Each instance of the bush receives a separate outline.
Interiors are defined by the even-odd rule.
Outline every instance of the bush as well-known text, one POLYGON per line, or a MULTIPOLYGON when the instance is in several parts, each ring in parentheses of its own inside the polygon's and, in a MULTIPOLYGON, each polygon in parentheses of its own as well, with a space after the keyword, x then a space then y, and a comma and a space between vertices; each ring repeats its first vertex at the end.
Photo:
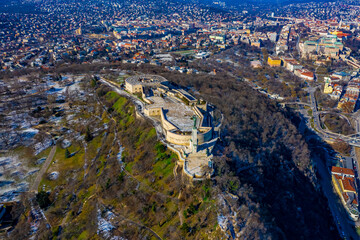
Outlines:
POLYGON ((36 194, 36 200, 38 203, 40 207, 40 208, 44 209, 51 205, 51 202, 49 198, 49 193, 46 192, 42 190, 41 192, 40 190, 40 192, 36 194))
POLYGON ((351 152, 351 146, 347 143, 341 140, 337 140, 336 142, 332 144, 333 149, 338 152, 344 155, 345 155, 349 156, 351 152))
POLYGON ((65 158, 70 158, 71 155, 68 149, 66 149, 65 154, 65 158))
POLYGON ((187 223, 183 223, 181 227, 180 228, 183 234, 186 235, 190 230, 190 228, 187 223))
POLYGON ((85 140, 86 142, 90 142, 93 138, 93 137, 90 131, 89 127, 88 126, 85 134, 85 140))

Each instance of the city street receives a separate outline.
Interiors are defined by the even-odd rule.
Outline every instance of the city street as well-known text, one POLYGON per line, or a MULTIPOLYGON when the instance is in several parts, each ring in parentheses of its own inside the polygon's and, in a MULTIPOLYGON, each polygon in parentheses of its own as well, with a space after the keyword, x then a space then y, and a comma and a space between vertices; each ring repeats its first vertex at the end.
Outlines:
MULTIPOLYGON (((339 197, 334 191, 331 182, 331 176, 328 170, 330 166, 325 166, 321 159, 317 159, 317 163, 318 171, 321 177, 321 183, 324 193, 328 199, 330 208, 333 215, 340 234, 343 238, 352 237, 354 240, 359 238, 358 234, 354 231, 354 226, 359 224, 350 220, 348 214, 344 208, 341 202, 339 197)), ((338 134, 332 133, 325 131, 321 128, 321 121, 317 109, 317 105, 315 95, 314 97, 315 88, 308 88, 311 107, 313 112, 314 126, 317 131, 322 134, 318 134, 325 140, 327 138, 340 138, 338 134)), ((353 165, 354 159, 357 159, 355 153, 354 149, 352 149, 350 157, 344 157, 341 163, 342 167, 353 169, 353 165)), ((328 160, 332 157, 326 152, 328 160)), ((359 174, 357 174, 357 182, 359 182, 359 174)))
POLYGON ((358 236, 353 227, 355 223, 349 219, 348 215, 341 202, 338 196, 334 191, 331 182, 332 181, 329 172, 321 159, 317 158, 317 167, 319 175, 321 176, 320 181, 323 191, 328 200, 330 209, 333 215, 335 223, 338 229, 341 236, 347 238, 351 237, 354 239, 358 239, 358 236))
MULTIPOLYGON (((360 139, 357 138, 357 134, 350 136, 346 136, 341 134, 335 133, 325 130, 321 127, 321 122, 319 114, 317 107, 316 99, 314 95, 316 88, 310 87, 306 89, 309 93, 309 98, 311 106, 313 121, 314 119, 314 130, 318 132, 319 134, 324 140, 329 139, 331 140, 340 139, 344 141, 353 146, 360 147, 360 139)), ((356 128, 358 129, 360 128, 359 124, 357 124, 356 128)))

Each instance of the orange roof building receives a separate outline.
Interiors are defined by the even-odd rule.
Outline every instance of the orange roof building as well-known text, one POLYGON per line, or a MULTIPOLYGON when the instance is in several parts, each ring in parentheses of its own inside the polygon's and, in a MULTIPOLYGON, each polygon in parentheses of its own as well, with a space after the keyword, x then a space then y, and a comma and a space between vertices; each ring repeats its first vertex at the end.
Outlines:
POLYGON ((358 204, 357 187, 356 187, 354 171, 351 169, 344 168, 333 166, 331 170, 333 186, 340 197, 344 206, 348 213, 351 218, 355 221, 359 218, 358 204))
POLYGON ((354 178, 344 177, 342 177, 338 175, 333 175, 335 178, 337 182, 340 186, 341 190, 342 195, 343 194, 344 199, 347 199, 348 196, 347 193, 352 193, 357 194, 355 185, 355 181, 354 178), (344 196, 345 193, 346 196, 344 196))
POLYGON ((351 169, 345 168, 334 166, 332 166, 331 171, 332 174, 338 175, 342 176, 355 177, 355 174, 353 170, 351 169))
POLYGON ((314 73, 306 69, 296 69, 294 72, 296 76, 297 76, 305 80, 313 81, 315 77, 314 73))

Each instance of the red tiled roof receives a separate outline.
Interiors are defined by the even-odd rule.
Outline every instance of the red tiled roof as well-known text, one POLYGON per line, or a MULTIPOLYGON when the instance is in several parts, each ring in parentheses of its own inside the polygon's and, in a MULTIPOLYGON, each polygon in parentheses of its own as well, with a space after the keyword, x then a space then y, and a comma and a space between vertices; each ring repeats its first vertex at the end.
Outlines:
POLYGON ((308 71, 303 71, 305 72, 301 72, 301 74, 308 77, 312 77, 313 79, 314 75, 312 72, 308 71))
POLYGON ((338 77, 331 76, 330 79, 333 80, 340 80, 340 78, 338 77))
POLYGON ((333 173, 342 174, 346 174, 355 176, 354 171, 352 169, 344 168, 340 167, 332 166, 331 172, 333 173))
POLYGON ((343 183, 344 190, 355 192, 356 192, 354 183, 354 179, 352 178, 344 177, 346 178, 342 179, 342 183, 343 183))

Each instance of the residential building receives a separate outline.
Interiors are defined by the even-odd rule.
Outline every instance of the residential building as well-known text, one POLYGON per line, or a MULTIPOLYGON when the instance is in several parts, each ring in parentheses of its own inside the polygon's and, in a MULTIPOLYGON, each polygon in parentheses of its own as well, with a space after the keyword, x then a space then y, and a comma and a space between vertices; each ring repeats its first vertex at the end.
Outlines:
POLYGON ((268 59, 268 64, 272 67, 280 67, 281 65, 281 59, 279 57, 275 56, 269 56, 268 59))

